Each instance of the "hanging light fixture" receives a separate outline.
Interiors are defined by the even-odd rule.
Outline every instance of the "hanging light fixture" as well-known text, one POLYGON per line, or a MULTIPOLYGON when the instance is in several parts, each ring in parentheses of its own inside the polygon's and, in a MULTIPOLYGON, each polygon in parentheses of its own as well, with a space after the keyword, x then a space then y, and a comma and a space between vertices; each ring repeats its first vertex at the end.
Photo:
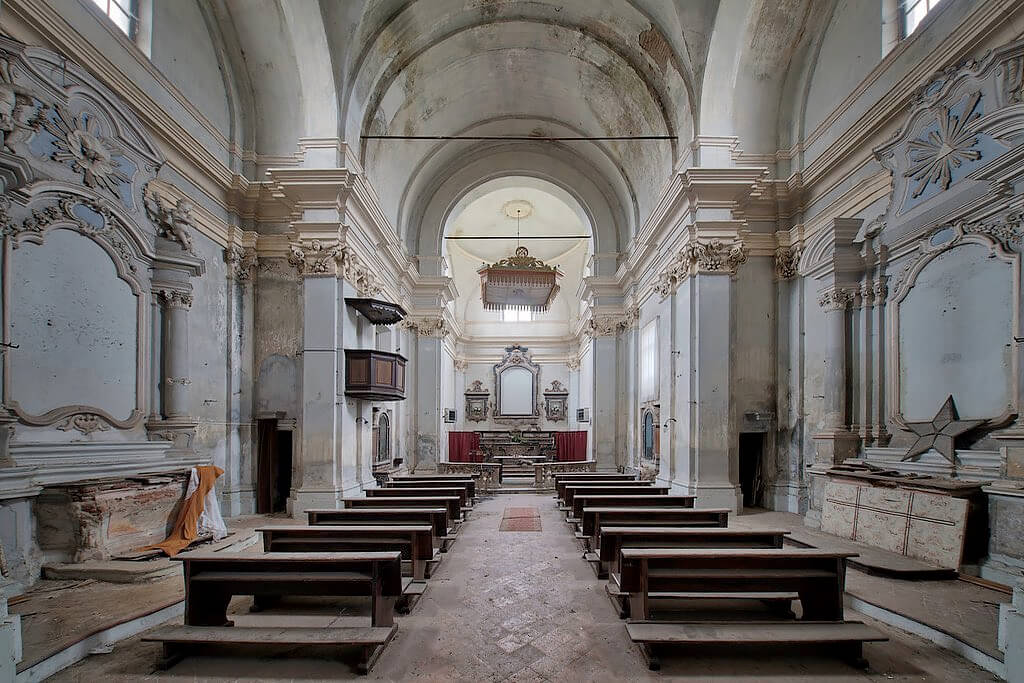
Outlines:
POLYGON ((517 233, 517 245, 514 254, 490 265, 486 265, 477 271, 481 278, 481 295, 484 308, 488 310, 516 310, 547 311, 559 288, 557 281, 563 275, 557 268, 529 255, 528 249, 520 244, 520 221, 523 209, 516 207, 517 233))

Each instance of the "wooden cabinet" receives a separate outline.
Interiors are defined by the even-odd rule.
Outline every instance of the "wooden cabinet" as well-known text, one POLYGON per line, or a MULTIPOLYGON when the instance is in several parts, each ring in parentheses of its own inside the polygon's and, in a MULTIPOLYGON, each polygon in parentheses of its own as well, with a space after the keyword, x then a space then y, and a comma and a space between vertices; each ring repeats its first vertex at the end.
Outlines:
POLYGON ((374 401, 405 400, 406 368, 407 359, 400 354, 374 350, 361 350, 345 349, 346 375, 345 394, 352 397, 374 401))

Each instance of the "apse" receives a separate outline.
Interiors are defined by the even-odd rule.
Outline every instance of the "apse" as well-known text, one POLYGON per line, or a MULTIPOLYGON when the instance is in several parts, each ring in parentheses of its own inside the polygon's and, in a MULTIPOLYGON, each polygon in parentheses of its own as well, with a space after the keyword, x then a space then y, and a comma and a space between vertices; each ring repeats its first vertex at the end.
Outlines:
POLYGON ((454 303, 454 313, 469 338, 506 338, 511 334, 518 338, 559 337, 571 334, 583 310, 576 293, 583 279, 590 274, 590 260, 593 253, 590 218, 587 211, 568 191, 549 181, 523 176, 509 176, 482 183, 465 194, 453 207, 444 225, 444 258, 459 295, 454 303), (509 257, 520 246, 527 248, 530 256, 559 269, 559 289, 547 311, 513 310, 486 310, 482 301, 479 268, 509 257))

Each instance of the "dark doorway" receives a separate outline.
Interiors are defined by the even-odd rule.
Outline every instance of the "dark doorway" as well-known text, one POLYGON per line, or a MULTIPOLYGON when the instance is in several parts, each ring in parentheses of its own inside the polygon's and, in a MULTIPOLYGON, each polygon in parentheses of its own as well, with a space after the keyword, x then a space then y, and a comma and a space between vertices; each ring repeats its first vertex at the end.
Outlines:
POLYGON ((278 430, 277 419, 260 419, 258 425, 257 512, 263 514, 286 511, 291 484, 292 460, 292 431, 278 430))
POLYGON ((744 507, 763 507, 765 485, 762 464, 764 433, 739 433, 739 477, 744 507))

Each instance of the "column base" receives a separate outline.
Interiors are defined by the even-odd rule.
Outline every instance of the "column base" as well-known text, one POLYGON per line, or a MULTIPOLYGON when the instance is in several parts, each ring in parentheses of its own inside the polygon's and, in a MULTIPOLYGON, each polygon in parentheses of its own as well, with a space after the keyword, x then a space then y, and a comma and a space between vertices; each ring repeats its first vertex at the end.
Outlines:
POLYGON ((251 488, 246 489, 230 490, 224 491, 222 495, 222 505, 225 516, 231 517, 245 515, 255 514, 255 490, 251 488))
POLYGON ((305 519, 305 511, 309 509, 336 509, 340 507, 340 502, 345 494, 340 490, 331 488, 325 489, 316 489, 306 488, 291 492, 289 503, 291 517, 299 519, 305 519))
POLYGON ((804 516, 804 524, 809 527, 820 528, 822 510, 825 485, 827 481, 826 473, 830 466, 825 464, 815 463, 807 468, 808 480, 808 508, 804 516))
POLYGON ((693 483, 672 481, 670 495, 696 495, 695 507, 702 508, 726 508, 733 512, 737 512, 743 509, 742 491, 739 486, 727 482, 714 484, 708 483, 693 483))
POLYGON ((804 513, 808 507, 808 486, 801 482, 777 482, 771 485, 772 510, 783 511, 798 514, 804 513))
POLYGON ((813 436, 816 450, 815 466, 820 464, 828 466, 844 462, 847 458, 851 458, 857 455, 860 440, 857 434, 845 429, 834 429, 820 432, 813 436))

